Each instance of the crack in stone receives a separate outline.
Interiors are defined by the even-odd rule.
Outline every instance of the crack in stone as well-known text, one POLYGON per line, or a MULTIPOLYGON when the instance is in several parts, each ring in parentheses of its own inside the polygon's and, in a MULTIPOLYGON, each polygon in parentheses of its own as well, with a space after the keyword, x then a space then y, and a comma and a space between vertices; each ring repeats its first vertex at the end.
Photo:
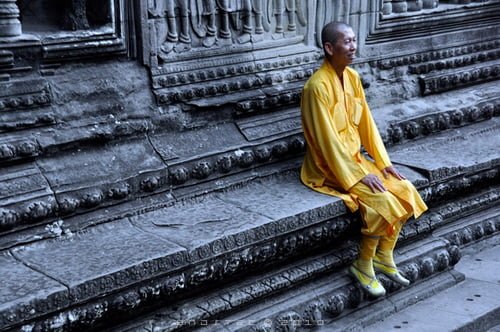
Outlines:
POLYGON ((62 285, 67 289, 69 295, 70 290, 70 286, 65 283, 61 280, 57 279, 57 278, 50 275, 41 269, 30 263, 25 261, 20 257, 19 257, 14 251, 10 250, 8 251, 14 259, 28 268, 43 275, 52 280, 62 285))

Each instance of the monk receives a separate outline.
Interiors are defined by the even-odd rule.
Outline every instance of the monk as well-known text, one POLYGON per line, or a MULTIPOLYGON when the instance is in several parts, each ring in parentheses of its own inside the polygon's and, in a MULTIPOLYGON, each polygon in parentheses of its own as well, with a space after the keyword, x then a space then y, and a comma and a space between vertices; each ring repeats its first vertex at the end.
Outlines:
POLYGON ((362 223, 359 257, 349 268, 349 272, 369 294, 376 297, 385 295, 386 291, 375 275, 375 271, 383 273, 396 282, 407 286, 410 282, 398 270, 393 258, 393 253, 402 225, 412 216, 418 218, 427 208, 414 186, 391 163, 367 103, 359 75, 356 71, 348 67, 354 60, 357 47, 355 34, 349 25, 338 22, 331 22, 322 29, 321 37, 325 56, 323 64, 311 77, 304 86, 301 102, 302 122, 305 138, 307 142, 307 150, 301 170, 301 181, 307 186, 317 191, 341 198, 349 209, 353 212, 359 209, 362 223), (360 153, 361 145, 370 156, 360 153))

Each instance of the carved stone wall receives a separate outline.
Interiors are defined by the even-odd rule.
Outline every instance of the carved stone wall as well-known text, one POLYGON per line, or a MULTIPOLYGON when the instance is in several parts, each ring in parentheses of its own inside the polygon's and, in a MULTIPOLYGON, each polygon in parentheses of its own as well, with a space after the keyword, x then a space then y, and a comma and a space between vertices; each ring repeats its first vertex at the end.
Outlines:
MULTIPOLYGON (((360 73, 374 115, 393 162, 399 163, 433 209, 403 230, 403 239, 427 240, 436 229, 455 223, 459 218, 498 206, 499 162, 496 140, 500 135, 500 96, 497 83, 500 70, 500 0, 417 0, 0 0, 0 262, 0 284, 5 284, 0 297, 0 328, 51 331, 55 325, 62 330, 95 330, 145 312, 182 297, 295 258, 317 249, 341 242, 359 231, 356 216, 347 213, 342 201, 310 191, 299 182, 297 172, 307 146, 301 130, 299 103, 303 84, 323 61, 320 32, 324 24, 335 19, 350 23, 356 32, 359 47, 353 67, 360 73), (81 256, 89 268, 73 268, 81 256), (19 291, 19 283, 28 286, 19 291)), ((250 284, 243 297, 217 300, 210 304, 191 302, 194 311, 175 310, 189 321, 212 317, 281 292, 307 274, 311 278, 329 270, 338 271, 354 258, 353 244, 350 250, 339 250, 322 262, 313 259, 302 267, 250 284), (297 278, 284 277, 298 271, 297 278)), ((441 232, 440 239, 424 253, 415 241, 416 252, 402 265, 414 282, 452 268, 459 256, 458 247, 499 232, 498 213, 441 232)), ((330 314, 343 315, 364 300, 359 290, 342 281, 315 302, 267 317, 281 321, 302 314, 306 323, 330 314)), ((169 324, 176 316, 167 311, 168 319, 153 324, 169 324)))
MULTIPOLYGON (((412 56, 403 65, 412 65, 429 59, 423 55, 417 58, 416 53, 439 50, 472 42, 496 39, 498 25, 484 26, 498 20, 499 1, 392 1, 388 0, 366 1, 339 0, 335 1, 318 1, 280 0, 172 1, 149 1, 143 11, 143 51, 144 63, 150 68, 154 93, 158 105, 167 109, 169 105, 179 105, 183 109, 227 108, 239 114, 279 108, 284 105, 297 105, 301 85, 320 63, 322 55, 320 33, 322 26, 329 21, 338 20, 350 23, 358 34, 359 48, 359 59, 354 66, 366 74, 364 78, 368 86, 370 81, 376 82, 380 80, 372 70, 365 68, 365 64, 371 61, 405 55, 412 56), (467 27, 468 37, 462 31, 464 23, 467 27)), ((495 78, 497 68, 488 64, 480 75, 495 78)), ((430 79, 422 79, 424 95, 433 88, 426 87, 430 79)), ((452 59, 465 64, 467 60, 452 59)), ((421 94, 415 90, 414 96, 421 94)))
MULTIPOLYGON (((228 183, 241 181, 249 171, 274 165, 302 155, 305 149, 298 107, 302 85, 321 63, 320 30, 325 23, 334 20, 350 22, 358 36, 358 57, 353 65, 360 73, 372 108, 386 108, 412 101, 421 103, 445 93, 498 79, 500 50, 499 31, 500 0, 479 1, 427 2, 385 1, 224 0, 74 1, 23 0, 0 2, 0 26, 6 29, 0 39, 0 165, 7 181, 18 183, 31 178, 19 188, 16 200, 0 206, 9 211, 5 229, 34 224, 43 219, 77 214, 171 189, 200 187, 203 191, 210 181, 232 177, 228 183), (79 166, 98 156, 111 162, 136 160, 131 167, 110 171, 101 160, 79 172, 79 166), (152 158, 142 165, 140 150, 152 158), (135 155, 125 153, 128 149, 136 151, 135 155)), ((387 145, 402 143, 498 116, 499 99, 494 96, 462 101, 465 105, 435 105, 408 119, 397 118, 382 122, 381 132, 387 145)))

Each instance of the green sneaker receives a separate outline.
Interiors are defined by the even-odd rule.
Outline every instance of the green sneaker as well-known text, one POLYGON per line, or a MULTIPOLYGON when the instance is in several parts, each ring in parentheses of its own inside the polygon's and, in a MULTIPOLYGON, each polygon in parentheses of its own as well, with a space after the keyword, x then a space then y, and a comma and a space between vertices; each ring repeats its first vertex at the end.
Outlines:
POLYGON ((385 289, 375 276, 371 276, 362 271, 356 266, 356 261, 349 268, 349 272, 359 283, 363 289, 373 297, 378 297, 383 296, 387 293, 385 289))
POLYGON ((390 279, 404 286, 408 286, 410 283, 410 281, 402 275, 401 275, 396 266, 389 265, 375 259, 373 259, 373 264, 374 270, 381 273, 385 275, 390 279))

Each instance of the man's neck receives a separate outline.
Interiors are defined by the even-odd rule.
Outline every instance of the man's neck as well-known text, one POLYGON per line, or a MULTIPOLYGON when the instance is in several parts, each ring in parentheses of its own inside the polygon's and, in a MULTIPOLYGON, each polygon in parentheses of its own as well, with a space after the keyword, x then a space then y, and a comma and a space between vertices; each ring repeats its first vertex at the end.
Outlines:
POLYGON ((345 65, 340 65, 332 61, 328 60, 331 66, 332 66, 336 73, 338 77, 342 82, 343 79, 343 73, 346 67, 345 65))

